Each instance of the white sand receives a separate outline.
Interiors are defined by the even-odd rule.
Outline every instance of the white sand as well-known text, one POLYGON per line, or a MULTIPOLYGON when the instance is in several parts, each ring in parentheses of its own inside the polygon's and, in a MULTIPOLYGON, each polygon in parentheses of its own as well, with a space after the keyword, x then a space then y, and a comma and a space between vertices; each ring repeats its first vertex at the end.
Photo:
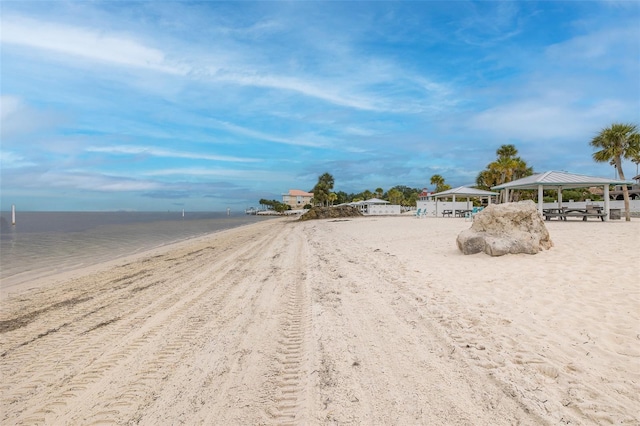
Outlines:
POLYGON ((231 230, 75 274, 38 281, 39 289, 12 288, 3 295, 0 316, 1 424, 205 424, 228 425, 268 424, 459 425, 492 424, 640 424, 640 221, 547 222, 555 247, 538 255, 463 256, 454 245, 457 234, 471 225, 463 220, 403 217, 306 222, 278 219, 231 230))

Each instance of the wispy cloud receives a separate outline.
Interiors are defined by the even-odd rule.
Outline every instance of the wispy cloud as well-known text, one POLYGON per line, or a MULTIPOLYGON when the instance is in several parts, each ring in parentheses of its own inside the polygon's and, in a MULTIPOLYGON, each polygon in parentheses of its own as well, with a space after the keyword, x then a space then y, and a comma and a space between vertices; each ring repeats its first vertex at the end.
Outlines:
POLYGON ((275 172, 271 170, 244 170, 232 169, 212 168, 190 167, 184 168, 170 168, 151 171, 143 173, 144 176, 156 177, 165 176, 186 176, 203 177, 232 178, 238 180, 265 181, 276 181, 287 178, 288 174, 284 172, 275 172))
POLYGON ((2 142, 5 147, 11 144, 12 138, 36 133, 41 130, 53 128, 64 121, 63 115, 60 112, 37 109, 32 106, 27 104, 20 96, 6 95, 0 96, 0 134, 2 137, 2 142))
POLYGON ((571 67, 585 70, 585 64, 589 67, 586 69, 592 71, 604 69, 619 69, 621 65, 634 71, 638 69, 638 54, 640 54, 640 27, 636 21, 621 20, 618 26, 611 28, 597 28, 584 34, 579 35, 564 41, 550 45, 546 50, 547 60, 555 64, 561 64, 565 67, 571 67))
POLYGON ((274 142, 287 145, 313 147, 319 147, 326 146, 326 143, 312 138, 308 139, 298 138, 288 138, 275 135, 251 129, 228 122, 214 119, 207 120, 213 127, 227 131, 237 135, 240 135, 259 140, 274 142))
MULTIPOLYGON (((46 51, 110 65, 153 71, 198 81, 285 91, 338 106, 364 111, 405 113, 410 112, 421 112, 436 103, 428 100, 442 100, 443 85, 418 76, 412 77, 407 73, 399 79, 397 66, 380 59, 372 60, 368 57, 342 56, 344 72, 323 72, 322 68, 308 71, 289 66, 280 66, 275 69, 260 55, 256 57, 254 48, 234 40, 230 45, 237 50, 226 50, 223 44, 216 44, 213 49, 215 56, 202 54, 202 48, 184 45, 177 41, 172 45, 171 52, 149 45, 128 33, 119 33, 57 23, 46 20, 10 15, 3 18, 3 29, 0 35, 0 41, 5 44, 46 51), (395 95, 408 91, 420 91, 426 99, 418 103, 408 95, 402 102, 396 102, 395 95), (381 84, 394 86, 393 93, 386 93, 377 87, 381 84)), ((268 29, 275 24, 264 25, 268 29)))
POLYGON ((470 119, 470 123, 473 128, 485 130, 497 135, 509 135, 509 137, 526 141, 570 139, 592 132, 594 124, 604 126, 623 114, 626 107, 624 103, 613 100, 588 107, 578 108, 576 104, 567 102, 561 103, 544 98, 510 103, 481 112, 470 119))
POLYGON ((506 2, 492 3, 474 2, 468 4, 467 12, 462 19, 456 33, 460 40, 475 46, 489 46, 502 42, 515 36, 521 32, 520 21, 523 17, 519 12, 520 5, 516 2, 506 2))
POLYGON ((154 190, 161 187, 160 183, 147 180, 134 179, 121 176, 109 175, 108 174, 69 170, 70 171, 51 171, 43 173, 34 184, 40 187, 59 188, 107 192, 119 192, 142 191, 154 190))
POLYGON ((229 162, 242 162, 249 163, 263 161, 260 159, 242 157, 215 155, 203 153, 194 153, 154 147, 125 145, 114 146, 92 147, 85 148, 87 152, 92 152, 127 155, 145 155, 158 157, 177 158, 229 162))
POLYGON ((189 68, 167 61, 165 54, 157 48, 149 47, 127 35, 110 34, 106 32, 78 26, 70 26, 13 15, 4 17, 0 39, 3 44, 7 44, 39 49, 122 66, 141 68, 172 74, 183 75, 188 72, 189 68))
POLYGON ((275 75, 232 72, 221 72, 211 76, 215 80, 242 85, 278 89, 295 92, 305 96, 322 100, 336 105, 353 108, 361 110, 378 111, 384 111, 388 109, 374 98, 368 97, 347 92, 340 92, 332 88, 334 85, 327 81, 323 82, 317 81, 317 77, 310 77, 305 79, 284 75, 275 75))
POLYGON ((20 168, 25 167, 29 167, 37 164, 33 162, 21 155, 10 151, 0 150, 0 169, 20 168))

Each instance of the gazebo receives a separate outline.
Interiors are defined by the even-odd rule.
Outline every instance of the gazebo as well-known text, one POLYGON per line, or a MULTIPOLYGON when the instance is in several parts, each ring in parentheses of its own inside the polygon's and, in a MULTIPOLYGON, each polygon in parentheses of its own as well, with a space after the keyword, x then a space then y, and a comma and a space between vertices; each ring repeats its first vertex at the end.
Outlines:
POLYGON ((510 190, 526 189, 537 189, 538 193, 538 209, 541 214, 543 213, 543 193, 544 189, 553 189, 557 190, 558 196, 558 208, 562 208, 562 190, 568 188, 577 188, 600 187, 604 187, 604 210, 606 214, 605 220, 608 220, 610 211, 609 194, 609 185, 622 185, 634 183, 630 181, 625 181, 575 174, 562 171, 547 171, 547 172, 536 174, 520 179, 500 185, 492 187, 493 190, 505 190, 508 200, 508 194, 510 190))
POLYGON ((439 198, 447 198, 452 197, 453 201, 453 217, 457 216, 455 207, 456 197, 466 198, 468 206, 470 198, 488 198, 488 204, 491 204, 491 197, 500 195, 498 193, 462 186, 456 188, 447 190, 431 195, 435 199, 436 203, 436 217, 438 213, 437 208, 437 202, 439 198))
POLYGON ((377 198, 372 198, 367 200, 355 202, 345 203, 342 205, 348 205, 353 206, 359 209, 363 214, 372 215, 400 214, 401 205, 393 205, 388 201, 377 198))

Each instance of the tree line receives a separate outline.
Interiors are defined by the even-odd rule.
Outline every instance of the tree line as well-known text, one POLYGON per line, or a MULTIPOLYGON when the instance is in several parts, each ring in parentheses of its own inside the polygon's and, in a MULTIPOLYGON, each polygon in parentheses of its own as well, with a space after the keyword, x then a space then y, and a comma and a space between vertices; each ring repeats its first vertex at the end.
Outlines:
POLYGON ((411 188, 407 186, 399 185, 393 187, 386 191, 379 187, 372 191, 368 189, 358 193, 347 193, 343 191, 333 191, 334 187, 334 179, 332 175, 328 173, 324 173, 319 177, 318 182, 311 191, 314 195, 312 202, 313 205, 326 206, 367 200, 373 198, 378 198, 388 201, 392 204, 407 206, 415 206, 422 189, 415 188, 411 188))
MULTIPOLYGON (((609 162, 616 170, 620 180, 626 180, 622 167, 622 159, 632 160, 636 165, 640 164, 640 137, 637 126, 633 124, 614 123, 609 127, 601 130, 590 142, 590 146, 598 150, 591 155, 595 162, 609 162)), ((325 206, 367 200, 375 197, 388 201, 393 204, 408 206, 415 206, 422 189, 398 185, 386 191, 377 187, 375 191, 365 190, 359 193, 347 193, 343 191, 334 191, 335 178, 329 173, 323 173, 311 191, 314 195, 312 205, 325 206)), ((506 144, 499 147, 496 151, 497 158, 489 163, 477 176, 475 184, 478 189, 489 190, 493 187, 532 175, 535 171, 519 155, 514 144, 506 144)), ((588 198, 596 199, 597 195, 591 194, 587 188, 563 190, 563 198, 581 200, 588 198)), ((436 174, 429 179, 436 193, 451 189, 443 176, 436 174)), ((516 201, 534 196, 532 190, 510 191, 509 199, 501 199, 502 202, 516 201)), ((276 209, 281 208, 287 209, 286 205, 275 201, 260 200, 260 203, 276 209)), ((626 219, 629 220, 629 196, 627 187, 623 185, 626 219)))
MULTIPOLYGON (((325 206, 367 200, 375 197, 388 201, 392 204, 407 206, 415 206, 423 189, 397 185, 386 191, 377 187, 375 191, 366 190, 362 192, 349 194, 343 191, 333 192, 334 182, 333 176, 327 172, 319 177, 318 182, 311 191, 314 195, 312 204, 325 206)), ((491 187, 533 174, 533 169, 523 160, 517 156, 518 152, 514 145, 501 145, 496 153, 498 158, 487 165, 486 169, 479 173, 476 183, 478 188, 487 190, 491 187)), ((439 193, 452 188, 446 183, 445 178, 438 173, 430 177, 430 184, 434 186, 434 192, 439 193)), ((519 196, 519 192, 512 192, 512 199, 519 196)))

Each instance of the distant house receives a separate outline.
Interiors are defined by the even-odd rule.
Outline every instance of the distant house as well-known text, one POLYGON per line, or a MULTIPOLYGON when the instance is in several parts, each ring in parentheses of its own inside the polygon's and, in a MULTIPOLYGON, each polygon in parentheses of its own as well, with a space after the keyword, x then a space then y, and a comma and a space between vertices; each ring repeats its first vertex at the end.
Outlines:
MULTIPOLYGON (((635 200, 637 199, 640 200, 640 174, 631 178, 637 182, 635 184, 627 185, 628 194, 630 199, 635 200)), ((616 185, 613 189, 609 191, 609 196, 611 200, 624 200, 623 191, 623 185, 616 185)))
POLYGON ((430 200, 433 193, 434 192, 429 192, 427 188, 423 188, 422 192, 420 193, 418 197, 420 201, 426 201, 430 200))
POLYGON ((300 190, 294 189, 290 189, 287 194, 282 194, 282 203, 289 205, 293 209, 302 209, 305 205, 310 204, 313 197, 313 193, 307 192, 300 190))

